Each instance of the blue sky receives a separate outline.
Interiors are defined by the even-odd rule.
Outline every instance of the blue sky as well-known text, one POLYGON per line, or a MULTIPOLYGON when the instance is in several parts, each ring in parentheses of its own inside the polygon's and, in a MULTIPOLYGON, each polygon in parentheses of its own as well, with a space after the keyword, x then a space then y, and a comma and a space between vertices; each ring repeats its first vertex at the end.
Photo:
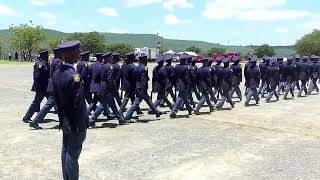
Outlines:
POLYGON ((92 31, 122 33, 147 33, 152 34, 159 33, 166 38, 194 40, 199 40, 229 45, 248 45, 252 44, 259 45, 265 43, 273 45, 290 45, 295 43, 297 39, 310 32, 314 29, 320 29, 320 4, 319 0, 212 0, 90 0, 86 1, 82 0, 0 0, 0 29, 6 29, 11 24, 16 24, 25 23, 32 20, 34 24, 41 25, 47 28, 54 29, 65 32, 85 32, 92 31))

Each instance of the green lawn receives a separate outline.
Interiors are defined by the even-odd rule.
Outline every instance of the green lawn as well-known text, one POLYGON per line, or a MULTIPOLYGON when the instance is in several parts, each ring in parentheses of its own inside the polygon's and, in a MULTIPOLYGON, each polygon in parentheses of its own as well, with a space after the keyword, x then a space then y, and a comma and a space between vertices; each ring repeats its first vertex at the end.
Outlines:
POLYGON ((0 61, 0 65, 31 65, 35 63, 33 62, 27 62, 15 61, 1 60, 0 61))

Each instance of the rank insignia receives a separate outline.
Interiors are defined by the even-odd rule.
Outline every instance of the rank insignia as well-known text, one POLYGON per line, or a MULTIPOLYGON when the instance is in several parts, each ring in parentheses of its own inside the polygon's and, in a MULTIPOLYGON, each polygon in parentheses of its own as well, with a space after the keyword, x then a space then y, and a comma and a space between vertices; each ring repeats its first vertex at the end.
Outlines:
POLYGON ((80 82, 80 75, 78 74, 74 74, 73 77, 74 82, 80 82))

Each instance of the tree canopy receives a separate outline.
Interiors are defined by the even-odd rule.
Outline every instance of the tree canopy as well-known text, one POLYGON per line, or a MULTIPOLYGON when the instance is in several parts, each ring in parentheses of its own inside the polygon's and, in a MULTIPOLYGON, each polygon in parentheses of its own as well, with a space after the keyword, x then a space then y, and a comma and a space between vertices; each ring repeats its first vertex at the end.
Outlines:
POLYGON ((215 54, 221 54, 226 52, 226 49, 225 48, 213 47, 215 48, 210 48, 212 49, 208 50, 208 56, 211 56, 215 54))
POLYGON ((121 56, 123 56, 127 53, 133 51, 134 51, 134 47, 130 44, 122 43, 115 43, 117 44, 113 44, 107 45, 107 51, 116 52, 120 53, 121 56))
POLYGON ((195 46, 191 46, 191 47, 186 48, 186 51, 189 51, 194 52, 198 54, 201 53, 201 49, 195 46))
POLYGON ((58 46, 61 42, 62 38, 61 38, 57 36, 58 37, 56 37, 49 39, 49 45, 51 49, 51 50, 57 48, 58 46))
POLYGON ((297 42, 295 46, 296 48, 297 53, 305 55, 312 55, 314 54, 319 56, 320 54, 320 30, 314 30, 313 32, 304 36, 299 40, 297 42))
POLYGON ((275 54, 275 49, 272 47, 266 44, 264 44, 259 47, 255 49, 254 50, 254 54, 258 56, 260 58, 262 58, 264 56, 274 56, 275 54))
POLYGON ((34 51, 40 50, 43 44, 46 39, 46 33, 43 27, 38 25, 36 26, 31 25, 33 24, 21 24, 19 25, 11 25, 9 29, 11 34, 12 34, 10 43, 12 48, 21 51, 36 52, 34 51))
POLYGON ((81 41, 81 48, 84 50, 89 51, 92 53, 103 52, 106 48, 106 41, 105 37, 101 34, 97 32, 92 32, 88 33, 74 33, 67 37, 68 42, 69 41, 73 40, 77 40, 81 41))

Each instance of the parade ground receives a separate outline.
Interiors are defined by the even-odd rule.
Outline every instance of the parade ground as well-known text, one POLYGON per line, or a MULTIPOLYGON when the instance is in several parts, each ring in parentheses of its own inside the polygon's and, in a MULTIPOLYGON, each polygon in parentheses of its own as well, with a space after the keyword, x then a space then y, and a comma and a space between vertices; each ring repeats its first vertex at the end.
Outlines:
MULTIPOLYGON (((169 119, 169 112, 158 119, 144 111, 145 115, 140 117, 138 123, 122 126, 117 126, 117 121, 109 121, 104 117, 100 117, 97 129, 89 129, 80 159, 80 179, 91 180, 126 180, 155 179, 173 180, 236 179, 268 179, 272 180, 283 179, 320 179, 320 95, 311 95, 311 96, 284 101, 281 97, 279 102, 267 104, 262 100, 259 106, 244 107, 243 102, 237 103, 234 109, 228 109, 230 104, 225 104, 225 110, 208 114, 209 108, 202 108, 203 115, 186 117, 187 112, 178 112, 178 119, 169 119)), ((34 93, 30 91, 32 84, 32 77, 33 63, 25 63, 20 65, 1 63, 0 68, 0 179, 11 180, 53 180, 62 179, 60 154, 62 139, 62 131, 57 130, 58 118, 56 114, 49 114, 44 123, 40 125, 44 130, 31 130, 28 125, 22 122, 22 118, 34 97, 34 93)), ((149 65, 150 77, 154 65, 149 65)), ((168 112, 169 108, 160 108, 161 111, 168 112)))

